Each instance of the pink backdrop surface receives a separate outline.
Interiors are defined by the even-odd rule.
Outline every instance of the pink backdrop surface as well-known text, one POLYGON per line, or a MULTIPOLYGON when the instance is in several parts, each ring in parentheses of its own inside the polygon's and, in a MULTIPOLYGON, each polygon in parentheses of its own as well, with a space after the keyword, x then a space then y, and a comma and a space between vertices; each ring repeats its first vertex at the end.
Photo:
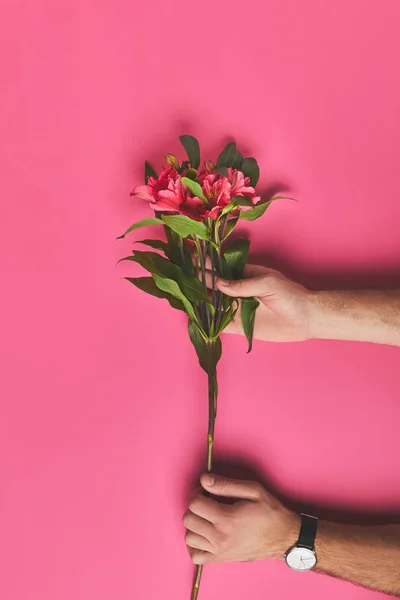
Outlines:
MULTIPOLYGON (((395 285, 400 273, 399 203, 400 93, 400 3, 396 0, 273 0, 182 2, 107 0, 33 1, 1 0, 1 183, 2 309, 0 454, 1 458, 0 593, 3 600, 188 600, 192 574, 181 521, 189 488, 201 468, 206 428, 206 382, 188 341, 184 317, 120 280, 121 275, 141 273, 138 266, 116 268, 116 260, 130 251, 134 237, 116 244, 115 237, 134 221, 151 215, 145 204, 128 196, 133 183, 141 183, 144 158, 160 168, 164 151, 179 152, 178 134, 191 133, 199 137, 205 155, 212 158, 230 135, 236 138, 245 152, 257 156, 262 170, 261 188, 280 184, 300 201, 274 204, 264 218, 242 230, 252 238, 251 257, 282 269, 309 285, 395 285)), ((388 347, 324 341, 282 345, 257 343, 248 357, 243 339, 226 338, 220 369, 220 401, 216 452, 221 460, 252 465, 282 494, 304 507, 383 514, 400 512, 398 423, 400 418, 399 350, 388 347)), ((205 570, 201 599, 290 598, 368 600, 374 593, 322 575, 291 573, 283 563, 212 565, 205 570)))

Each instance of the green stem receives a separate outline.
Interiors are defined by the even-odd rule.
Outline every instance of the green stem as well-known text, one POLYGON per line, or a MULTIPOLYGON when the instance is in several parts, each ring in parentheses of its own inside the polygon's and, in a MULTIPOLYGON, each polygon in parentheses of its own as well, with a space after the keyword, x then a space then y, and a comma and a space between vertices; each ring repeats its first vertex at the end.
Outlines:
POLYGON ((184 252, 183 242, 184 243, 182 238, 179 238, 179 246, 181 261, 181 265, 184 272, 186 272, 187 271, 186 266, 186 262, 184 252))
MULTIPOLYGON (((207 472, 211 472, 213 464, 213 452, 215 424, 217 413, 217 390, 215 346, 215 340, 207 340, 208 360, 208 405, 209 409, 208 418, 207 449, 207 472)), ((194 584, 192 589, 191 600, 197 600, 203 569, 203 565, 198 565, 196 568, 194 584)))
MULTIPOLYGON (((220 225, 217 223, 215 229, 215 241, 217 245, 218 250, 211 249, 216 252, 217 258, 219 275, 223 277, 223 269, 221 249, 221 238, 219 234, 221 229, 223 240, 223 236, 226 224, 226 219, 227 218, 223 219, 220 225)), ((215 332, 218 333, 222 318, 223 314, 223 306, 222 308, 223 297, 222 293, 217 289, 216 300, 216 315, 215 332)), ((216 269, 214 265, 213 269, 214 277, 216 269)))
MULTIPOLYGON (((206 285, 205 260, 202 246, 200 241, 198 237, 194 235, 194 241, 198 258, 200 265, 202 280, 205 290, 207 289, 206 285)), ((211 319, 210 314, 208 308, 205 303, 201 302, 199 305, 199 309, 201 313, 202 317, 202 324, 205 330, 209 335, 211 327, 211 319)))

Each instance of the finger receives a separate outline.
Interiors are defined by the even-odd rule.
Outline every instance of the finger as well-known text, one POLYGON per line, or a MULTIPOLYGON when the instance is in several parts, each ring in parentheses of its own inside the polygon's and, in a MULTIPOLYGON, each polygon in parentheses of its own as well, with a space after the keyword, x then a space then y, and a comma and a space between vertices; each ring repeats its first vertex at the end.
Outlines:
POLYGON ((189 553, 191 557, 192 561, 195 565, 203 565, 209 563, 214 562, 214 558, 212 554, 209 552, 207 552, 199 550, 191 549, 189 547, 189 553))
POLYGON ((258 500, 262 493, 262 487, 257 483, 248 481, 231 479, 214 475, 206 474, 201 477, 201 484, 207 491, 214 495, 232 498, 252 500, 258 500))
POLYGON ((219 517, 221 513, 220 508, 220 504, 214 500, 201 494, 192 499, 189 505, 189 511, 194 514, 212 523, 217 522, 219 517))
POLYGON ((255 277, 258 276, 266 274, 270 274, 275 273, 275 271, 266 267, 259 265, 250 264, 246 264, 244 268, 244 272, 243 273, 245 278, 255 277))
POLYGON ((270 295, 276 292, 276 281, 275 277, 272 277, 266 274, 235 281, 228 281, 221 279, 217 279, 217 288, 228 296, 235 297, 261 297, 270 295))
POLYGON ((208 521, 196 515, 189 511, 186 512, 183 518, 183 524, 188 530, 205 538, 212 543, 215 536, 214 526, 208 521))
POLYGON ((187 530, 185 537, 185 541, 187 546, 193 549, 201 550, 211 552, 213 548, 211 544, 207 539, 202 536, 193 533, 187 530))
MULTIPOLYGON (((245 265, 244 272, 244 278, 250 278, 255 277, 263 275, 270 273, 271 274, 275 272, 271 270, 259 265, 245 265)), ((211 265, 209 264, 206 266, 208 267, 205 271, 205 284, 208 289, 212 289, 212 283, 213 279, 212 276, 211 265)), ((202 274, 200 271, 198 274, 198 278, 202 281, 202 274)), ((215 287, 217 283, 218 279, 216 277, 215 282, 215 287)))

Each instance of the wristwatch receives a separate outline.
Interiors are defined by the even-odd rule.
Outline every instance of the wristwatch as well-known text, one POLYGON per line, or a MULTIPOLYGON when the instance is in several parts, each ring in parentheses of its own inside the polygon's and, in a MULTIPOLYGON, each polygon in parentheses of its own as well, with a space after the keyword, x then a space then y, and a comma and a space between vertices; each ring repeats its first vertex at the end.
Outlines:
POLYGON ((287 565, 292 569, 296 571, 308 571, 317 565, 317 557, 314 548, 318 519, 312 516, 304 514, 301 514, 301 525, 299 537, 297 543, 287 551, 285 558, 287 565))

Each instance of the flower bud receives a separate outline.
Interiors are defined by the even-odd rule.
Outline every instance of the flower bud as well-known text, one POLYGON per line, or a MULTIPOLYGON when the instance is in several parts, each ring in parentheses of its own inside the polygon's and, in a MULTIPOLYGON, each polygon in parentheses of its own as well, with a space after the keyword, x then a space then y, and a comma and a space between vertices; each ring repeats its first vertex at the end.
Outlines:
POLYGON ((176 169, 179 169, 180 167, 177 157, 171 154, 166 154, 165 157, 166 162, 168 166, 173 167, 176 169))
POLYGON ((205 161, 204 166, 206 172, 209 173, 213 172, 215 168, 215 164, 210 160, 209 161, 205 161))
POLYGON ((194 180, 198 179, 197 178, 197 170, 192 168, 190 168, 189 170, 188 168, 186 175, 189 179, 194 180))

